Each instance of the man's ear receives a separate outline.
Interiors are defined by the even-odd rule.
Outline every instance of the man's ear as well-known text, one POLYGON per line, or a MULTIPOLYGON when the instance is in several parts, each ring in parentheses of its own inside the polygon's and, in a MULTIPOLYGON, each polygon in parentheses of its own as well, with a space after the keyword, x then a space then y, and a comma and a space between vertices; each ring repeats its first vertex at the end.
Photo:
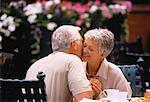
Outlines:
POLYGON ((72 41, 71 43, 71 47, 74 49, 77 49, 77 45, 76 41, 72 41))

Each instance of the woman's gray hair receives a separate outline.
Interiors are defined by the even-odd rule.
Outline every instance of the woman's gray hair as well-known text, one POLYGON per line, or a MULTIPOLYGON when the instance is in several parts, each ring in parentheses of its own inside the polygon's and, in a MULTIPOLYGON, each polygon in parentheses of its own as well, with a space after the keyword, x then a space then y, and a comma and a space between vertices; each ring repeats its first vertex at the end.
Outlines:
POLYGON ((71 42, 78 39, 80 37, 77 37, 77 35, 81 29, 79 27, 70 25, 65 25, 61 26, 54 31, 51 39, 52 43, 52 47, 53 51, 63 51, 69 49, 67 48, 71 48, 70 47, 71 42))
POLYGON ((106 56, 107 57, 111 52, 114 46, 114 34, 110 31, 108 29, 104 29, 100 28, 98 29, 96 29, 90 30, 84 34, 85 39, 86 38, 93 39, 94 41, 97 45, 99 49, 97 49, 101 51, 102 50, 105 52, 106 56))

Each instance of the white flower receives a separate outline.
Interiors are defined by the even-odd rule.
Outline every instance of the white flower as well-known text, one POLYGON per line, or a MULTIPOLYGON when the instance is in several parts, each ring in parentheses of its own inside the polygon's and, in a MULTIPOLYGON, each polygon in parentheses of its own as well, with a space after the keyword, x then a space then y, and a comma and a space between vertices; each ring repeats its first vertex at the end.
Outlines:
POLYGON ((59 0, 54 0, 55 5, 56 4, 60 4, 61 1, 59 0))
POLYGON ((9 37, 11 33, 7 30, 4 31, 6 32, 4 32, 6 37, 9 37))
POLYGON ((114 8, 114 5, 109 5, 110 10, 111 9, 114 8))
POLYGON ((5 33, 6 30, 3 28, 1 28, 0 31, 1 33, 5 33))
POLYGON ((33 14, 32 10, 33 12, 33 6, 34 8, 33 4, 30 4, 26 6, 26 8, 25 6, 23 10, 25 11, 25 15, 27 16, 33 14))
POLYGON ((35 3, 37 4, 30 4, 26 6, 23 10, 25 11, 25 15, 28 16, 33 14, 37 14, 42 13, 43 9, 42 8, 42 4, 39 2, 35 3))
POLYGON ((32 13, 33 15, 33 11, 31 7, 31 10, 26 11, 25 14, 27 16, 31 15, 32 13))
POLYGON ((53 29, 57 27, 57 24, 54 22, 50 22, 49 24, 48 22, 47 29, 53 31, 51 30, 55 30, 53 29))
POLYGON ((29 20, 27 21, 31 24, 36 22, 37 15, 33 14, 35 15, 30 15, 27 20, 29 20))
POLYGON ((18 5, 25 7, 26 6, 26 2, 23 0, 19 0, 18 5))
POLYGON ((17 2, 10 2, 9 7, 13 7, 11 6, 16 7, 17 6, 17 2))
POLYGON ((52 14, 48 14, 47 17, 49 19, 51 19, 53 17, 52 14))
POLYGON ((7 18, 7 14, 3 14, 0 19, 1 20, 5 20, 7 18))
POLYGON ((88 12, 87 14, 86 12, 84 15, 85 18, 88 18, 89 16, 88 12))
POLYGON ((28 4, 27 6, 23 8, 24 11, 28 11, 33 8, 33 4, 28 4))
POLYGON ((10 16, 7 18, 9 24, 14 24, 14 17, 10 16))
POLYGON ((92 13, 95 12, 98 8, 96 5, 93 5, 90 9, 91 14, 92 13))
POLYGON ((2 36, 0 34, 0 42, 2 42, 2 36))
POLYGON ((62 11, 66 11, 67 10, 66 6, 62 6, 62 11))
POLYGON ((42 13, 43 9, 41 8, 43 8, 41 3, 39 2, 38 1, 35 5, 35 14, 38 13, 42 13))
POLYGON ((127 7, 122 5, 121 6, 120 8, 123 10, 127 10, 127 7))
POLYGON ((8 26, 8 19, 5 19, 2 23, 3 26, 6 27, 8 26))
POLYGON ((121 6, 118 4, 116 4, 115 7, 116 9, 120 9, 121 6))
POLYGON ((11 32, 15 31, 16 27, 14 24, 12 24, 8 26, 8 30, 11 32))
POLYGON ((116 4, 114 5, 109 5, 109 7, 112 11, 113 13, 117 13, 126 14, 127 7, 126 6, 118 5, 120 4, 116 4))
POLYGON ((86 22, 85 24, 88 29, 91 25, 89 22, 86 22))
POLYGON ((2 46, 0 42, 0 49, 2 49, 2 46))
POLYGON ((3 24, 0 20, 0 30, 2 28, 3 24))
POLYGON ((6 27, 11 24, 14 24, 14 18, 11 16, 7 17, 7 18, 3 20, 2 25, 6 27))

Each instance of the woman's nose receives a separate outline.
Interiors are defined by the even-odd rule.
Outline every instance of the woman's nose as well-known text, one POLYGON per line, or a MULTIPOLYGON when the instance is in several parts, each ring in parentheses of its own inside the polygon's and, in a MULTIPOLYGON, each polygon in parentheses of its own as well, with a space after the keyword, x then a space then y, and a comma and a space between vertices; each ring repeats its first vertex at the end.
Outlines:
POLYGON ((89 53, 85 50, 83 50, 83 55, 87 55, 89 53))

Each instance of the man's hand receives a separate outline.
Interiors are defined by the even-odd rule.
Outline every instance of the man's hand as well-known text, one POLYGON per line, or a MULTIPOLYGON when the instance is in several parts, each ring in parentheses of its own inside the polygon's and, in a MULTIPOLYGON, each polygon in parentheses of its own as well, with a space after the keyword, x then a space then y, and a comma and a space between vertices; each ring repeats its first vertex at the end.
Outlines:
POLYGON ((90 78, 91 85, 93 92, 93 96, 94 94, 93 98, 95 98, 99 95, 102 90, 102 84, 99 79, 93 78, 91 80, 90 78))

